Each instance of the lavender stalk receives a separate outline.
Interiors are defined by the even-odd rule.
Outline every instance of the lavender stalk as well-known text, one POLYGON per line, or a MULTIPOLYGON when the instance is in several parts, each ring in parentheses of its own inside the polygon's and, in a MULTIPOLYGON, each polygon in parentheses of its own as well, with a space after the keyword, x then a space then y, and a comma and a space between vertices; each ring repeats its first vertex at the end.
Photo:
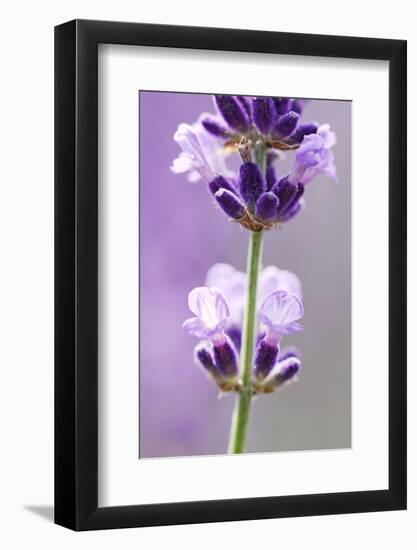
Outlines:
POLYGON ((242 384, 237 397, 235 408, 233 415, 228 452, 232 454, 243 453, 245 450, 250 417, 250 410, 252 393, 251 386, 251 374, 254 344, 254 337, 256 325, 256 309, 258 278, 261 261, 263 232, 251 232, 250 237, 247 265, 247 275, 248 279, 243 329, 240 374, 242 384))

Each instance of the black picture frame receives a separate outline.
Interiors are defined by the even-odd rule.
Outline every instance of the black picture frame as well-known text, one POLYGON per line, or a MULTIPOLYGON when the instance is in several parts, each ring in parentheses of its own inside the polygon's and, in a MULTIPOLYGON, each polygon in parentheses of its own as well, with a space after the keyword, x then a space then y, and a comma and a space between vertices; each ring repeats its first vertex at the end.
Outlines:
POLYGON ((406 509, 406 41, 395 40, 225 29, 172 26, 96 21, 74 20, 55 27, 55 432, 55 523, 76 530, 86 530, 270 518, 406 509), (98 287, 98 45, 103 43, 196 49, 380 60, 389 61, 389 489, 328 494, 315 494, 98 508, 98 287))

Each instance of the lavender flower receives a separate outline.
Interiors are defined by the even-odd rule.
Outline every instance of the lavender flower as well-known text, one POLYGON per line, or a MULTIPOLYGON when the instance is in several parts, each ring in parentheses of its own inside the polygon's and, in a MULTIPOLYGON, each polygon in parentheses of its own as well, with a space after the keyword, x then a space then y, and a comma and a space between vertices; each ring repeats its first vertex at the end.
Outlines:
POLYGON ((246 274, 237 270, 231 265, 224 263, 216 263, 207 271, 206 282, 206 286, 218 288, 226 300, 229 308, 229 325, 240 326, 242 321, 245 302, 246 284, 246 274))
POLYGON ((295 161, 292 169, 288 177, 288 181, 294 184, 299 183, 306 185, 316 176, 323 173, 336 180, 336 171, 334 163, 334 155, 331 149, 335 142, 335 134, 330 131, 329 125, 323 125, 317 129, 317 134, 311 134, 304 137, 300 147, 297 152, 295 161))
POLYGON ((271 162, 267 164, 266 173, 266 191, 270 191, 277 181, 278 181, 276 171, 274 166, 271 162))
POLYGON ((279 344, 283 335, 299 331, 303 328, 296 321, 300 320, 304 313, 302 304, 300 298, 283 290, 278 290, 267 296, 261 307, 260 314, 260 321, 267 326, 267 331, 264 339, 260 341, 257 347, 255 359, 255 374, 257 378, 261 380, 267 377, 275 366, 279 351, 279 344))
POLYGON ((219 290, 214 288, 198 287, 193 290, 189 293, 188 302, 189 309, 195 314, 195 317, 188 319, 183 323, 183 327, 192 335, 202 339, 207 339, 218 345, 224 344, 225 339, 224 328, 230 315, 228 305, 224 297, 219 290))
POLYGON ((215 103, 220 113, 225 121, 231 129, 239 132, 244 133, 249 129, 249 118, 247 112, 242 104, 241 100, 237 100, 234 96, 218 95, 215 98, 215 103))
POLYGON ((237 378, 238 371, 237 360, 237 355, 233 346, 227 338, 223 345, 213 346, 211 350, 205 343, 200 343, 195 349, 195 362, 205 370, 208 375, 219 388, 224 392, 236 389, 238 381, 237 378))
POLYGON ((258 167, 255 163, 249 162, 241 165, 239 173, 239 188, 242 199, 249 208, 253 208, 257 200, 267 187, 264 179, 262 176, 258 167))
POLYGON ((267 221, 272 221, 276 216, 279 204, 279 200, 275 194, 271 192, 266 192, 261 194, 257 201, 255 205, 255 218, 267 221))
POLYGON ((285 138, 291 135, 295 130, 298 123, 300 117, 299 114, 293 111, 290 111, 279 118, 273 130, 274 134, 279 138, 285 138))
POLYGON ((221 145, 217 139, 206 131, 199 120, 196 124, 190 125, 184 123, 180 124, 174 136, 174 140, 179 144, 183 151, 173 162, 171 169, 176 174, 187 173, 189 180, 193 182, 202 179, 208 183, 219 174, 230 178, 233 174, 228 168, 225 162, 225 156, 221 154, 221 145))
POLYGON ((253 113, 253 121, 258 130, 263 134, 267 134, 275 124, 278 116, 272 98, 262 97, 264 98, 254 98, 252 103, 253 113))
POLYGON ((274 391, 275 389, 285 385, 296 380, 296 376, 300 370, 301 366, 301 363, 298 357, 292 356, 277 362, 266 377, 260 383, 258 387, 258 391, 264 393, 269 393, 274 391))
POLYGON ((208 187, 210 192, 215 196, 218 191, 222 189, 228 190, 229 191, 236 194, 236 190, 234 186, 230 181, 223 177, 224 176, 219 175, 209 182, 208 187))
POLYGON ((290 271, 280 269, 275 266, 267 266, 260 272, 259 279, 259 283, 258 300, 261 306, 265 302, 266 298, 277 290, 281 290, 296 296, 301 300, 302 296, 302 287, 301 282, 297 275, 290 271))
MULTIPOLYGON (((198 287, 189 293, 189 308, 196 316, 184 322, 183 326, 192 335, 202 340, 195 350, 195 360, 223 392, 236 390, 239 386, 238 363, 238 352, 240 345, 247 280, 246 274, 237 270, 229 264, 220 263, 212 266, 207 273, 206 287, 198 287)), ((266 333, 260 328, 257 338, 257 347, 254 359, 253 374, 253 392, 269 393, 284 383, 284 375, 278 367, 281 363, 285 366, 290 358, 299 367, 299 352, 293 348, 286 348, 280 353, 279 345, 282 335, 302 329, 296 322, 302 315, 301 294, 302 296, 301 282, 295 274, 286 270, 281 270, 274 266, 268 266, 259 273, 258 301, 261 306, 258 312, 260 321, 267 327, 266 333)))
POLYGON ((277 290, 267 297, 261 306, 260 315, 260 320, 267 328, 265 342, 270 345, 278 345, 283 335, 293 333, 302 330, 302 326, 297 321, 303 317, 304 313, 303 307, 300 298, 283 290, 277 290))
POLYGON ((321 125, 310 123, 299 124, 300 118, 307 101, 290 98, 231 96, 213 96, 218 114, 203 113, 195 124, 180 124, 174 138, 182 148, 182 152, 174 161, 171 169, 176 173, 187 173, 189 181, 204 180, 208 185, 209 191, 225 215, 251 231, 257 232, 270 229, 288 222, 303 210, 305 185, 322 173, 336 180, 336 171, 332 147, 337 141, 328 124, 321 125), (290 173, 278 179, 275 166, 282 150, 295 150, 295 160, 290 173), (225 163, 230 154, 238 154, 243 162, 235 175, 225 163), (266 171, 262 173, 255 161, 258 146, 266 148, 266 171))
POLYGON ((240 220, 244 216, 245 212, 244 206, 235 193, 221 187, 215 194, 215 198, 219 205, 226 214, 226 215, 235 220, 240 220))
POLYGON ((281 116, 285 114, 290 110, 292 101, 290 98, 273 98, 274 104, 278 115, 281 116))
POLYGON ((243 108, 247 115, 249 121, 252 122, 252 112, 250 99, 244 96, 235 96, 236 99, 242 108, 243 108))
POLYGON ((205 130, 209 133, 216 137, 228 138, 229 134, 227 129, 222 125, 220 121, 213 117, 208 116, 202 119, 201 123, 205 130))
POLYGON ((237 381, 238 368, 236 351, 232 342, 225 332, 226 323, 230 314, 227 302, 218 289, 205 287, 199 287, 190 292, 188 303, 190 309, 196 316, 185 321, 182 326, 193 336, 210 342, 211 349, 204 344, 200 344, 195 351, 196 362, 203 367, 223 391, 229 391, 235 388, 237 381))

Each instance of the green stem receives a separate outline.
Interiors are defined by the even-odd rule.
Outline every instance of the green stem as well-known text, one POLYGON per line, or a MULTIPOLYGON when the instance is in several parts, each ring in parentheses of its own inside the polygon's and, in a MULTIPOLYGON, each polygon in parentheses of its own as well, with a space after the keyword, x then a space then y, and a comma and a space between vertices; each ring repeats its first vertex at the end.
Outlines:
POLYGON ((255 145, 255 159, 260 171, 264 175, 265 175, 266 169, 266 147, 264 143, 260 141, 255 145))
POLYGON ((258 278, 262 253, 262 245, 263 231, 259 232, 251 232, 249 246, 247 264, 247 286, 246 303, 243 326, 241 356, 240 375, 242 384, 237 397, 232 422, 229 445, 229 452, 234 454, 244 452, 246 444, 247 434, 249 424, 251 400, 251 376, 256 319, 256 305, 258 278))

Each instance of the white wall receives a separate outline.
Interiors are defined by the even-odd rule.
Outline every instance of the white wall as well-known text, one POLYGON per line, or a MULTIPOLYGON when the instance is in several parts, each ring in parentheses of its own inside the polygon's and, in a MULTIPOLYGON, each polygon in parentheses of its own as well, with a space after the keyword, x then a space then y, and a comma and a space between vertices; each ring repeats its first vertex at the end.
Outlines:
MULTIPOLYGON (((53 106, 53 26, 75 17, 82 18, 244 28, 409 39, 409 147, 410 153, 409 176, 409 202, 414 214, 416 203, 416 169, 415 165, 416 83, 417 41, 412 1, 400 0, 394 2, 334 1, 260 2, 212 0, 208 2, 189 2, 185 0, 141 2, 94 0, 39 1, 18 1, 5 3, 1 11, 0 119, 1 161, 0 237, 1 241, 0 302, 0 361, 2 376, 0 384, 0 491, 1 545, 8 549, 30 547, 59 548, 88 548, 92 545, 107 548, 156 548, 168 545, 172 548, 211 548, 233 543, 243 549, 256 546, 330 549, 372 546, 381 550, 399 546, 405 549, 414 548, 417 540, 416 442, 416 293, 414 284, 409 290, 410 349, 409 354, 409 511, 403 512, 263 521, 227 524, 184 526, 76 534, 53 525, 38 514, 48 515, 52 501, 53 441, 53 378, 53 106)), ((416 281, 416 217, 409 217, 409 279, 416 281)))

